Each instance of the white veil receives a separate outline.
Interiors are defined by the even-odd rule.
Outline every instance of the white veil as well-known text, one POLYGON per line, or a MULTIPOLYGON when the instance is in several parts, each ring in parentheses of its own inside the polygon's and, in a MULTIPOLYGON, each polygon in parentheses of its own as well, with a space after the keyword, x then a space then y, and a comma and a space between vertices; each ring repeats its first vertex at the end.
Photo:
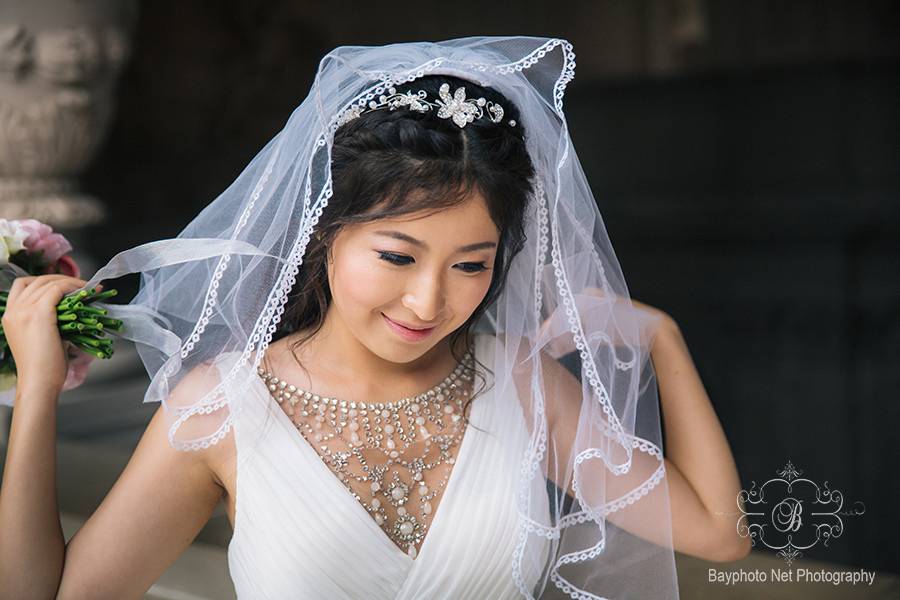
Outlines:
POLYGON ((277 328, 312 234, 332 195, 330 145, 343 115, 386 93, 389 87, 430 74, 452 74, 496 89, 518 108, 536 175, 533 195, 526 211, 526 245, 510 264, 506 287, 473 330, 495 336, 494 364, 489 364, 498 392, 515 386, 532 439, 521 459, 518 545, 510 570, 524 598, 678 598, 655 376, 649 355, 654 320, 631 304, 626 283, 571 140, 563 108, 564 91, 574 74, 574 52, 566 40, 530 37, 475 37, 445 41, 335 48, 321 60, 312 88, 281 130, 218 198, 207 206, 175 239, 150 243, 119 254, 93 276, 87 286, 131 272, 141 272, 141 289, 129 305, 106 305, 125 323, 151 378, 144 401, 164 403, 174 448, 200 451, 224 438, 241 408, 239 399, 277 328), (172 394, 186 376, 200 380, 216 371, 210 362, 230 351, 240 356, 227 375, 201 387, 203 394, 172 394), (546 564, 532 550, 550 541, 552 550, 546 564), (562 347, 576 351, 566 359, 571 371, 555 360, 562 347), (535 478, 550 485, 531 486, 535 478))

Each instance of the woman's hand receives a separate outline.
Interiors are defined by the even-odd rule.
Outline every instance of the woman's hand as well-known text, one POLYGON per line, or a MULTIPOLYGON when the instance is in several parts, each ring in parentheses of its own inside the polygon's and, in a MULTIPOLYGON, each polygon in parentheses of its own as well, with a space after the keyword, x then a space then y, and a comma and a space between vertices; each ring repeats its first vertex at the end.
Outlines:
POLYGON ((69 343, 63 343, 58 328, 56 307, 65 295, 84 286, 88 282, 77 278, 55 274, 49 275, 19 277, 14 280, 9 292, 6 309, 2 319, 2 326, 16 365, 18 389, 37 387, 57 394, 61 391, 66 378, 69 351, 73 349, 69 343))
POLYGON ((673 317, 661 309, 649 305, 632 298, 631 301, 635 308, 644 313, 652 316, 658 319, 658 322, 654 329, 656 331, 661 331, 665 329, 673 329, 677 330, 678 326, 673 317))
MULTIPOLYGON (((639 331, 628 334, 639 334, 639 339, 622 339, 620 330, 613 328, 610 332, 614 337, 609 342, 614 346, 633 345, 654 337, 659 330, 671 328, 677 330, 677 324, 671 316, 662 310, 634 299, 607 293, 597 287, 589 287, 575 295, 575 303, 582 315, 583 323, 589 331, 593 321, 607 325, 612 318, 622 323, 636 323, 639 331), (595 300, 601 300, 609 306, 602 314, 598 311, 599 304, 595 300)), ((555 315, 545 320, 542 329, 542 336, 550 334, 551 328, 555 332, 547 347, 549 354, 554 358, 558 358, 568 353, 576 351, 574 338, 568 330, 568 324, 559 322, 560 316, 555 315), (566 331, 561 333, 561 327, 566 331)), ((561 306, 556 312, 563 311, 561 306)))

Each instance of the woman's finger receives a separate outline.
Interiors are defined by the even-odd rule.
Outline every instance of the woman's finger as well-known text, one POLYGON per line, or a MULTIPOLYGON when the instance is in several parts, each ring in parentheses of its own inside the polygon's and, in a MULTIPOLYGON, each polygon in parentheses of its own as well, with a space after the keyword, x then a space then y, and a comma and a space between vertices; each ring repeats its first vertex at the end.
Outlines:
POLYGON ((35 280, 37 279, 37 276, 27 276, 23 277, 18 277, 14 279, 8 293, 8 303, 12 301, 14 297, 18 296, 23 290, 35 280))
POLYGON ((12 298, 10 304, 14 306, 29 306, 34 304, 35 298, 39 297, 42 289, 52 281, 44 276, 38 276, 35 280, 28 282, 24 285, 16 296, 12 298))
POLYGON ((34 284, 34 282, 38 280, 38 276, 31 276, 27 277, 19 277, 14 280, 10 288, 7 298, 7 307, 17 304, 30 286, 34 284))
POLYGON ((64 294, 77 289, 86 283, 82 280, 64 276, 48 275, 38 277, 35 281, 30 282, 15 298, 15 303, 34 304, 44 296, 48 289, 52 289, 54 294, 59 294, 58 302, 64 294))
POLYGON ((62 299, 65 295, 80 288, 83 284, 78 281, 59 280, 48 282, 34 293, 32 302, 43 305, 45 303, 55 307, 62 299))

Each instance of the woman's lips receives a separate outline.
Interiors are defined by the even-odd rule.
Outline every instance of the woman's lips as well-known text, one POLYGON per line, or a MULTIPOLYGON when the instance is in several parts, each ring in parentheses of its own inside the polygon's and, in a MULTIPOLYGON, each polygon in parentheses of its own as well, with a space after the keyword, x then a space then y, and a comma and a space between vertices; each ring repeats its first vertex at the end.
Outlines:
POLYGON ((390 328, 404 339, 410 341, 419 341, 429 336, 435 327, 422 330, 415 330, 407 328, 395 322, 382 313, 382 315, 390 328))

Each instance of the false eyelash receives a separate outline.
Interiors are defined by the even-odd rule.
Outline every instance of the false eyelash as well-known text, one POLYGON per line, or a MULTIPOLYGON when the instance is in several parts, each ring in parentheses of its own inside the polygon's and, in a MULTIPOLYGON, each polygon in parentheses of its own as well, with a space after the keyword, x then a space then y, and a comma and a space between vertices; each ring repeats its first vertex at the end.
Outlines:
MULTIPOLYGON (((411 257, 388 252, 377 251, 380 259, 399 266, 410 264, 409 262, 400 262, 404 259, 412 260, 411 257)), ((488 270, 484 262, 474 263, 471 262, 467 263, 459 263, 463 265, 470 265, 478 267, 476 270, 469 270, 463 269, 464 272, 469 273, 476 273, 488 270)))

